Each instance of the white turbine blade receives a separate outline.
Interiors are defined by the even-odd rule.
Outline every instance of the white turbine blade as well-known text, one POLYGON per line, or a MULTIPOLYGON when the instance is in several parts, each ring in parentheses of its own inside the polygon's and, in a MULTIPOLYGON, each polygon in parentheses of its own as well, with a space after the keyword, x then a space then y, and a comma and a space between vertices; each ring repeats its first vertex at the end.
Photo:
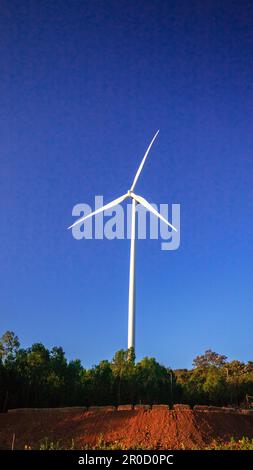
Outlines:
POLYGON ((75 222, 70 226, 67 228, 69 229, 80 223, 89 218, 99 213, 119 204, 125 200, 125 199, 130 196, 128 194, 124 194, 124 195, 103 206, 93 212, 92 212, 87 215, 82 217, 75 222))
POLYGON ((138 169, 132 184, 130 191, 133 191, 134 189, 140 174, 146 159, 151 148, 159 132, 159 130, 158 130, 152 140, 144 156, 138 169))
POLYGON ((151 204, 147 202, 144 198, 133 193, 131 195, 135 200, 141 204, 151 212, 159 218, 170 227, 175 231, 177 232, 177 229, 164 218, 159 212, 155 210, 151 204))

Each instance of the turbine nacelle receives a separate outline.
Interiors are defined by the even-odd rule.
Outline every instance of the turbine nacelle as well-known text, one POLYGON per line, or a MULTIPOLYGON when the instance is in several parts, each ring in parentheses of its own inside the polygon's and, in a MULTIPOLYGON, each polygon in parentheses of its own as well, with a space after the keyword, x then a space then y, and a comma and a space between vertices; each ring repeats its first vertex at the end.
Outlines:
POLYGON ((132 190, 131 189, 127 191, 127 197, 134 199, 132 198, 134 198, 134 194, 132 190))

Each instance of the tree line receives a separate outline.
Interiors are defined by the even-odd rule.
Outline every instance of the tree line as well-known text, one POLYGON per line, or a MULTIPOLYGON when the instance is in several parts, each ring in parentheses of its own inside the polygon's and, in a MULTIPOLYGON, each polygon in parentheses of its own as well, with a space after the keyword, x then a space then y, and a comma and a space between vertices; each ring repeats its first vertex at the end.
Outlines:
POLYGON ((193 366, 192 370, 182 369, 173 370, 158 363, 155 358, 146 357, 136 363, 134 349, 117 351, 111 361, 103 360, 98 364, 88 369, 84 368, 79 359, 68 361, 62 347, 53 347, 50 351, 41 343, 35 343, 29 348, 21 348, 18 337, 12 331, 6 331, 0 340, 0 412, 17 407, 48 407, 101 405, 166 403, 170 405, 174 403, 222 405, 239 405, 244 399, 246 394, 253 395, 253 360, 246 363, 236 360, 228 362, 227 357, 209 350, 193 359, 193 366))

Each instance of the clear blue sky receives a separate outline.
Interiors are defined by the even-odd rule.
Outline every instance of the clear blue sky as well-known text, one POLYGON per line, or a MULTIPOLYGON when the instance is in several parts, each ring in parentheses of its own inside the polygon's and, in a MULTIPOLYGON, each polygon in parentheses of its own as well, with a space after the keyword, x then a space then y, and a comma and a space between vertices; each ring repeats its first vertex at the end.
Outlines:
POLYGON ((208 348, 227 355, 229 359, 252 360, 253 300, 252 278, 253 192, 252 134, 253 116, 253 31, 253 6, 251 1, 132 0, 12 1, 3 0, 1 4, 0 28, 1 32, 0 59, 1 78, 0 139, 1 178, 0 193, 1 231, 0 287, 1 331, 14 330, 25 347, 40 341, 49 347, 62 344, 68 358, 79 358, 88 367, 127 345, 127 314, 129 241, 75 241, 66 227, 73 221, 71 214, 73 205, 79 202, 94 203, 94 195, 103 194, 106 202, 127 190, 148 143, 157 129, 162 129, 138 183, 138 192, 152 202, 181 203, 181 245, 179 251, 163 252, 159 240, 139 240, 137 248, 137 358, 154 355, 161 363, 175 367, 190 367, 194 357, 208 348))

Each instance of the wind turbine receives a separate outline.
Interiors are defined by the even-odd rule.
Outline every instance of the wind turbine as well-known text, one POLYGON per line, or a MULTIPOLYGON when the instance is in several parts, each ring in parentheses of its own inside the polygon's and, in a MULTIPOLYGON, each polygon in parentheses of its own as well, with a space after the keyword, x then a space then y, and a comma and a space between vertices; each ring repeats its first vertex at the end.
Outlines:
POLYGON ((134 193, 135 187, 143 167, 150 150, 160 130, 158 130, 151 141, 142 160, 135 176, 131 187, 127 192, 127 193, 89 214, 80 218, 69 227, 69 229, 86 220, 91 217, 96 215, 101 212, 113 207, 119 204, 128 198, 132 199, 131 218, 131 235, 130 258, 129 285, 128 321, 128 348, 135 348, 135 250, 136 228, 136 204, 139 203, 160 219, 177 233, 177 229, 171 224, 158 212, 153 208, 151 204, 142 197, 134 193))

